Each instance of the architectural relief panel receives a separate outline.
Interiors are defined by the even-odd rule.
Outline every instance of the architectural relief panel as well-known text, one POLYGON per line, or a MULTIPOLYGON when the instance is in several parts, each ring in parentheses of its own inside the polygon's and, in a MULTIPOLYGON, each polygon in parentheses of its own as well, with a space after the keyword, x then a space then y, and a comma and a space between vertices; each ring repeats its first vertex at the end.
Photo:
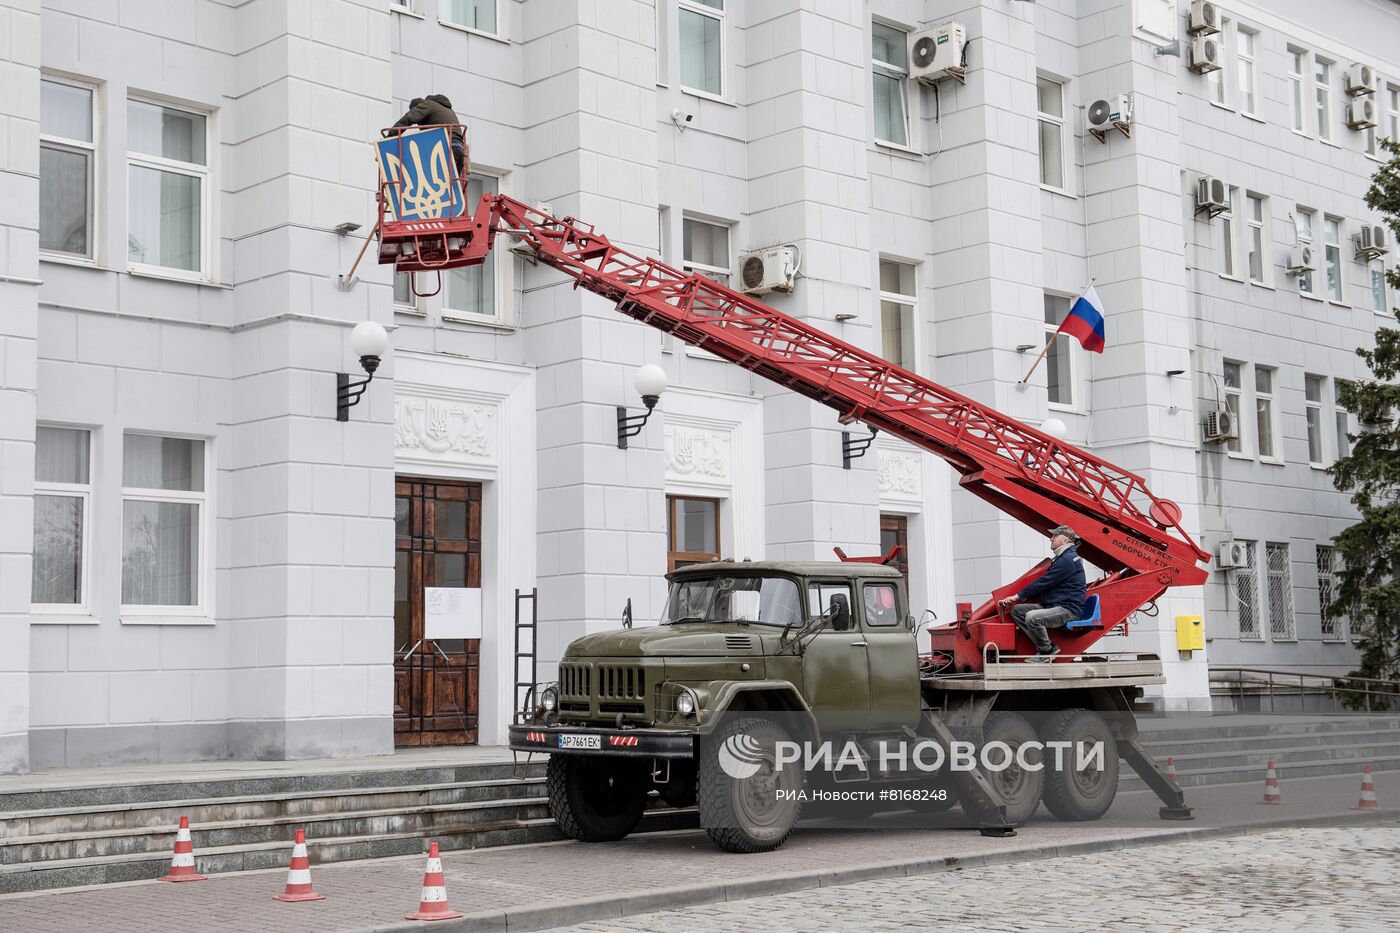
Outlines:
POLYGON ((732 456, 733 442, 730 431, 673 424, 666 424, 664 437, 667 479, 682 483, 700 483, 718 485, 730 485, 733 472, 732 456))
POLYGON ((395 449, 398 456, 412 459, 430 455, 437 459, 479 460, 495 461, 497 454, 496 420, 497 411, 495 406, 479 404, 464 400, 444 399, 399 394, 395 399, 395 449))
POLYGON ((878 450, 878 480, 880 497, 885 499, 922 500, 922 479, 923 467, 921 454, 884 450, 878 450))

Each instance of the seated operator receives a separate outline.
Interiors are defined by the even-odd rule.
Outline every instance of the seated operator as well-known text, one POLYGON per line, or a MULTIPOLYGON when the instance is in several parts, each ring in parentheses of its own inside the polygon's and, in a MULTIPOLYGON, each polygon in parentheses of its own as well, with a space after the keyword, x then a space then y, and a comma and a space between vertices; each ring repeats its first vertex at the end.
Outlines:
POLYGON ((463 127, 459 125, 459 121, 450 101, 445 95, 435 94, 420 98, 414 98, 410 103, 409 110, 391 127, 400 131, 410 126, 445 126, 449 131, 452 148, 459 174, 464 173, 467 154, 463 127))
POLYGON ((1035 644, 1038 656, 1027 661, 1049 662, 1060 650, 1051 642, 1046 629, 1061 627, 1081 617, 1085 603, 1086 587, 1083 565, 1075 547, 1079 538, 1069 526, 1061 525, 1049 531, 1053 560, 1042 575, 1028 584, 1018 594, 1000 599, 1000 606, 1010 606, 1014 622, 1035 644))

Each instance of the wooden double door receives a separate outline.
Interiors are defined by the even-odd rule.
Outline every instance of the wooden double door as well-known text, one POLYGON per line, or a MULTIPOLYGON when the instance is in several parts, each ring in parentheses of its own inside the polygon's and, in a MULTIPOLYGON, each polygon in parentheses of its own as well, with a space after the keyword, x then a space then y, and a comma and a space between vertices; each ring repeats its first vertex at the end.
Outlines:
POLYGON ((400 477, 396 479, 394 721, 396 746, 422 746, 476 744, 478 732, 479 639, 426 639, 425 634, 425 587, 481 587, 481 484, 400 477))

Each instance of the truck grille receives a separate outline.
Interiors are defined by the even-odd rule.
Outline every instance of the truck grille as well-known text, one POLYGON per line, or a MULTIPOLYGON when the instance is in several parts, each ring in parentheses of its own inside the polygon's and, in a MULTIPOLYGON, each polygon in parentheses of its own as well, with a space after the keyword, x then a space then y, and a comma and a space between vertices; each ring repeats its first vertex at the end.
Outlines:
POLYGON ((562 711, 599 715, 614 715, 618 713, 644 714, 647 708, 648 678, 646 669, 640 666, 603 664, 576 662, 561 662, 559 669, 560 707, 562 711))
POLYGON ((752 647, 752 640, 750 636, 742 635, 728 635, 724 638, 726 650, 750 650, 752 647))
POLYGON ((646 697, 645 670, 639 667, 605 666, 601 665, 597 667, 598 683, 598 695, 600 699, 642 700, 646 697))
POLYGON ((587 700, 591 692, 591 677, 592 671, 590 665, 562 663, 559 669, 561 696, 567 698, 581 698, 587 700))

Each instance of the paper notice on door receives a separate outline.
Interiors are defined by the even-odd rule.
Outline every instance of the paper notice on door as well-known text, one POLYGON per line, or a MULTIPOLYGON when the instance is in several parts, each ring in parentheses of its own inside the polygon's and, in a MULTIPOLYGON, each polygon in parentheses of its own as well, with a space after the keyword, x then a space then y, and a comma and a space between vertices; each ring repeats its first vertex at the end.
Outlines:
POLYGON ((424 593, 424 637, 429 640, 448 639, 480 639, 482 631, 481 590, 477 588, 439 587, 426 587, 424 593))

